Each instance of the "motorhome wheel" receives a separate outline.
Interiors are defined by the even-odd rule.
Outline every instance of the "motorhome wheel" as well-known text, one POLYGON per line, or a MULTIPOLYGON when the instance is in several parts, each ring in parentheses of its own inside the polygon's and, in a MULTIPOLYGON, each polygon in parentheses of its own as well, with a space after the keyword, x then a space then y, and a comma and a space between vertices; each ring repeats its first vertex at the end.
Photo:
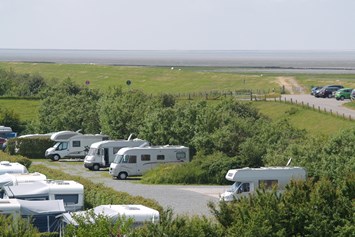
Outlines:
POLYGON ((99 164, 94 164, 92 168, 93 171, 98 171, 100 168, 99 164))
POLYGON ((127 178, 127 173, 123 172, 121 172, 118 177, 119 179, 124 180, 127 178))
POLYGON ((52 157, 52 161, 59 161, 60 157, 58 154, 54 154, 52 157))

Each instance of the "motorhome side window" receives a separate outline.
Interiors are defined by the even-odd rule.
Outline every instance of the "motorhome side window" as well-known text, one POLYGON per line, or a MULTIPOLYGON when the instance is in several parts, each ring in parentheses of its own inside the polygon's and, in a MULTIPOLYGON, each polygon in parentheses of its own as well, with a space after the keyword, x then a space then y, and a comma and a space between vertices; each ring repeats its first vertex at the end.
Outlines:
POLYGON ((277 186, 278 184, 278 180, 259 180, 259 188, 271 189, 274 187, 272 186, 277 186))
POLYGON ((150 161, 150 155, 148 154, 145 154, 141 155, 141 161, 150 161))
POLYGON ((176 153, 176 158, 179 160, 186 159, 186 153, 182 151, 180 151, 176 153))
POLYGON ((37 197, 22 197, 18 199, 20 199, 32 201, 38 201, 49 200, 49 197, 47 196, 39 196, 37 197))
POLYGON ((73 141, 72 143, 73 147, 80 147, 80 143, 81 145, 80 141, 73 141))
POLYGON ((137 156, 135 156, 131 155, 130 157, 129 155, 128 163, 136 163, 137 161, 137 156))
POLYGON ((238 193, 246 192, 250 192, 250 184, 248 183, 242 183, 242 185, 241 183, 237 192, 238 193))
POLYGON ((55 197, 56 200, 60 200, 62 199, 65 205, 70 204, 78 204, 78 202, 79 198, 77 194, 56 194, 55 197))
POLYGON ((165 156, 163 155, 157 155, 157 160, 165 160, 165 156))

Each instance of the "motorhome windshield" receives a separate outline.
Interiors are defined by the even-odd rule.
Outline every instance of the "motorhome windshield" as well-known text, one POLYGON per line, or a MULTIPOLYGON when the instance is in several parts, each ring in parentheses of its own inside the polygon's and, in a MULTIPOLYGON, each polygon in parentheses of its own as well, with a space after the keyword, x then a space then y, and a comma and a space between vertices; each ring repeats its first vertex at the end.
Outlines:
POLYGON ((123 155, 116 155, 115 159, 114 159, 113 163, 117 163, 115 164, 121 163, 121 159, 123 158, 123 155))
POLYGON ((96 155, 100 155, 100 149, 92 148, 90 148, 88 153, 89 157, 91 154, 91 156, 96 155))
POLYGON ((59 142, 54 145, 55 150, 64 150, 68 148, 68 142, 59 142))

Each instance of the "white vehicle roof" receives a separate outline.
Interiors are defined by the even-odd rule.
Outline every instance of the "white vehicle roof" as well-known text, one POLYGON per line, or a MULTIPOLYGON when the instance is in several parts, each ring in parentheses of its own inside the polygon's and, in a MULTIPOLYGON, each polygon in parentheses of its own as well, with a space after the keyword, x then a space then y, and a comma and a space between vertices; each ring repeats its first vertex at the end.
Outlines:
POLYGON ((134 150, 136 151, 140 150, 141 151, 158 150, 174 150, 189 149, 188 147, 176 145, 165 145, 163 146, 153 146, 135 147, 128 147, 120 149, 117 154, 122 154, 128 151, 134 150))
POLYGON ((0 199, 0 213, 3 213, 8 214, 17 212, 21 215, 29 215, 27 216, 38 215, 43 214, 43 215, 47 214, 51 214, 62 213, 66 212, 64 205, 63 200, 51 200, 35 201, 31 201, 16 199, 0 199))
MULTIPOLYGON (((92 209, 96 215, 104 215, 114 220, 120 216, 124 216, 127 218, 132 218, 134 221, 134 223, 152 222, 154 223, 159 221, 159 213, 157 210, 141 205, 102 205, 96 207, 92 209)), ((78 225, 73 218, 73 214, 80 216, 85 216, 90 210, 88 211, 82 211, 70 213, 65 213, 61 215, 62 221, 66 223, 71 224, 78 225)))
POLYGON ((8 197, 19 197, 40 196, 49 195, 47 194, 54 192, 58 194, 71 194, 75 193, 82 194, 84 193, 84 186, 74 181, 51 180, 47 180, 45 181, 37 181, 30 183, 21 183, 16 186, 5 186, 4 189, 8 197))
POLYGON ((76 135, 82 135, 81 133, 72 131, 59 131, 61 132, 56 132, 51 135, 50 139, 54 141, 65 141, 72 137, 76 135))
POLYGON ((28 173, 28 172, 27 168, 23 165, 19 163, 15 162, 16 163, 11 163, 8 161, 1 161, 0 164, 0 174, 9 173, 28 173))
POLYGON ((136 138, 132 140, 108 140, 96 142, 92 144, 91 144, 90 148, 98 148, 102 146, 102 147, 117 146, 121 146, 126 143, 132 143, 132 141, 143 144, 145 143, 149 143, 147 141, 140 139, 136 138))
POLYGON ((46 180, 47 178, 45 175, 37 172, 33 172, 35 173, 27 173, 11 174, 7 173, 0 175, 0 188, 7 185, 7 186, 19 184, 17 183, 25 183, 37 181, 46 180))
POLYGON ((306 175, 306 171, 301 167, 269 167, 253 168, 245 167, 247 168, 235 169, 230 169, 227 173, 225 177, 227 180, 234 181, 250 181, 258 179, 278 177, 281 175, 285 177, 286 176, 295 178, 300 178, 305 179, 306 175))
POLYGON ((30 138, 45 137, 43 138, 47 137, 50 138, 53 133, 49 133, 45 134, 28 134, 17 137, 20 138, 30 138))
POLYGON ((1 126, 0 127, 0 133, 3 133, 12 132, 12 128, 11 127, 1 126))

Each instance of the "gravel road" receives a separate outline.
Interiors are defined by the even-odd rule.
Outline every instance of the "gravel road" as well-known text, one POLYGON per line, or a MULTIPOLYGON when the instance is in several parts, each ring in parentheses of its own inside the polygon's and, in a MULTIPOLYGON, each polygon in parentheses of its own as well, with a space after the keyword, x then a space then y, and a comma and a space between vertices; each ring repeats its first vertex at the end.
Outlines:
POLYGON ((300 94, 296 95, 282 95, 281 99, 283 100, 292 101, 293 103, 302 104, 307 105, 311 107, 313 107, 318 110, 324 111, 324 109, 328 112, 330 112, 334 114, 338 114, 339 116, 343 116, 347 118, 352 118, 350 119, 355 120, 355 110, 349 109, 343 106, 344 103, 349 102, 349 100, 339 101, 334 98, 317 98, 311 95, 305 94, 300 94))
POLYGON ((113 179, 108 175, 108 170, 94 171, 90 171, 83 166, 83 162, 77 161, 62 160, 58 162, 53 162, 49 160, 42 162, 34 161, 33 164, 42 164, 55 169, 59 169, 71 175, 73 175, 85 177, 96 183, 101 183, 118 191, 126 192, 134 196, 141 196, 147 198, 156 200, 159 204, 165 208, 170 207, 173 209, 175 214, 183 215, 185 214, 191 216, 195 215, 213 217, 206 204, 210 201, 217 203, 219 199, 219 195, 226 190, 229 186, 197 185, 159 185, 141 184, 134 179, 120 180, 113 179))

